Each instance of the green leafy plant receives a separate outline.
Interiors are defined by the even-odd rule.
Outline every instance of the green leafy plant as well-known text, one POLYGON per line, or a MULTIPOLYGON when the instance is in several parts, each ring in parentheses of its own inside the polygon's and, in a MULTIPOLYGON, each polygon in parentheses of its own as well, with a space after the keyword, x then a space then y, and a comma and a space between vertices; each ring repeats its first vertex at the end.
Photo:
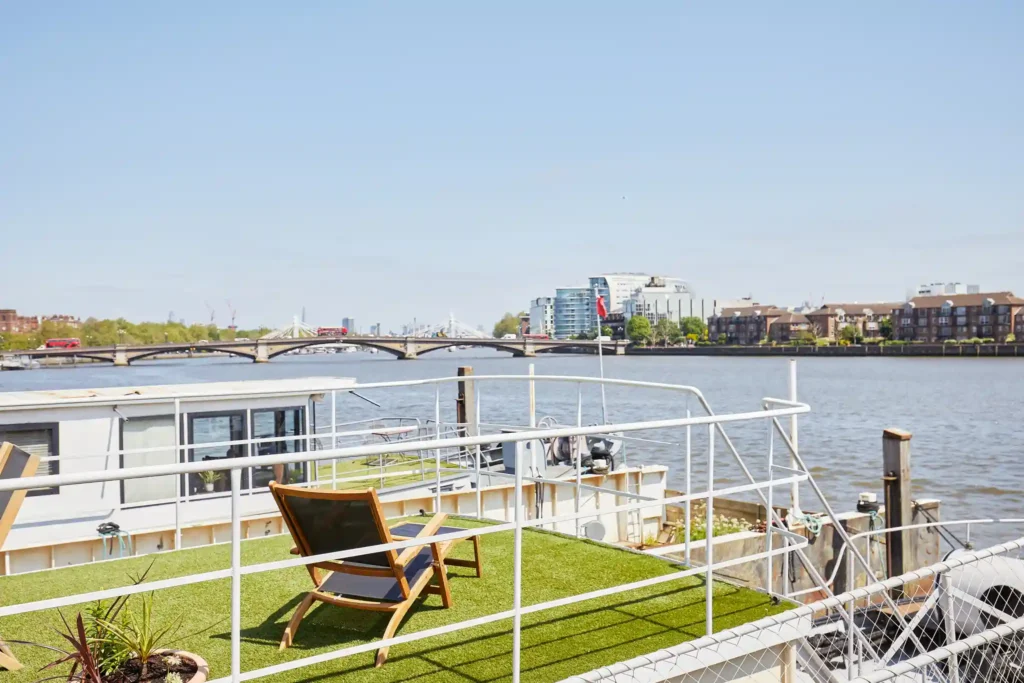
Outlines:
MULTIPOLYGON (((80 613, 76 616, 74 628, 58 610, 63 630, 55 629, 58 634, 72 646, 69 651, 43 644, 13 640, 9 642, 43 648, 59 653, 61 657, 45 666, 42 670, 50 670, 70 662, 72 666, 66 680, 72 683, 103 683, 103 678, 118 670, 130 658, 130 653, 124 648, 109 640, 109 633, 106 624, 120 624, 123 620, 123 611, 130 596, 121 596, 110 602, 98 601, 88 607, 86 617, 80 613)), ((153 567, 152 561, 149 566, 141 575, 128 574, 133 585, 140 585, 153 567)))
POLYGON ((633 315, 628 321, 626 327, 626 334, 629 339, 636 344, 643 345, 649 343, 652 338, 652 327, 649 320, 642 316, 633 315))
POLYGON ((135 609, 128 607, 125 611, 125 618, 118 620, 100 620, 100 624, 105 632, 105 640, 131 657, 138 659, 141 668, 140 679, 146 679, 150 657, 180 631, 184 617, 180 616, 159 627, 154 625, 152 617, 153 607, 153 593, 145 595, 140 596, 141 608, 135 609))
POLYGON ((206 471, 198 473, 199 479, 205 484, 209 485, 214 484, 223 478, 222 472, 212 471, 206 471))

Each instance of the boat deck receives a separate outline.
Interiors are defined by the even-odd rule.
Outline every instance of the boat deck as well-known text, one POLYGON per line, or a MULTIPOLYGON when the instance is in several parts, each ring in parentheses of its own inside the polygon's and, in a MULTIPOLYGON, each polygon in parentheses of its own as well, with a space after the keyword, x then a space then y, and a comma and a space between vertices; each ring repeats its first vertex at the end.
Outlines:
MULTIPOLYGON (((523 681, 554 681, 704 636, 704 580, 695 576, 524 616, 522 659, 523 681)), ((318 606, 304 622, 291 649, 278 652, 278 643, 291 612, 311 582, 302 568, 250 575, 243 578, 241 639, 243 667, 249 670, 380 639, 387 616, 329 606, 318 606)), ((511 672, 512 636, 510 619, 393 647, 386 666, 373 669, 373 651, 275 676, 274 681, 310 680, 379 681, 475 681, 507 679, 511 672)), ((524 606, 678 571, 681 566, 651 556, 542 531, 524 531, 523 576, 524 606)), ((39 600, 128 584, 128 574, 141 571, 154 562, 149 581, 230 567, 230 546, 222 545, 0 578, 0 605, 25 599, 39 600)), ((450 570, 454 608, 442 610, 439 596, 430 595, 418 604, 397 634, 410 633, 507 610, 512 606, 513 535, 511 531, 482 536, 484 576, 478 580, 471 569, 455 567, 450 570)), ((161 622, 183 617, 182 635, 208 630, 172 644, 208 659, 213 679, 230 673, 230 580, 221 580, 162 590, 156 594, 155 618, 161 622)), ((715 586, 714 610, 716 631, 785 611, 788 605, 775 605, 767 595, 721 582, 715 586)), ((56 611, 46 610, 0 619, 0 631, 7 640, 31 640, 58 646, 56 611)), ((289 558, 290 538, 283 536, 243 542, 243 565, 289 558)), ((33 682, 52 653, 38 648, 14 646, 27 669, 4 677, 12 683, 33 682)), ((470 543, 456 547, 452 556, 470 558, 470 543)), ((473 527, 483 523, 452 517, 453 526, 473 527)), ((67 607, 64 615, 74 615, 74 607, 67 607)))

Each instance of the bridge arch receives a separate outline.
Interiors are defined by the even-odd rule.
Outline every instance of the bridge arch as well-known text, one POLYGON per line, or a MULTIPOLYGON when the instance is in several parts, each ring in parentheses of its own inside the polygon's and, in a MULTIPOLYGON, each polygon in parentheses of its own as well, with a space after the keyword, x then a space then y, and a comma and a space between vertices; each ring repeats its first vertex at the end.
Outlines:
POLYGON ((271 359, 299 349, 322 345, 335 344, 339 343, 351 346, 362 346, 375 348, 400 358, 405 355, 404 344, 403 348, 399 349, 392 345, 374 342, 366 342, 353 338, 352 340, 340 341, 334 338, 311 338, 301 343, 279 344, 267 343, 268 349, 267 359, 271 359), (275 347, 281 347, 271 351, 269 349, 275 347))
MULTIPOLYGON (((232 348, 199 349, 195 347, 181 350, 192 353, 205 353, 218 352, 253 360, 256 358, 255 353, 250 353, 232 348)), ((158 349, 141 352, 136 354, 128 353, 128 359, 129 362, 157 355, 168 353, 168 349, 158 349)))

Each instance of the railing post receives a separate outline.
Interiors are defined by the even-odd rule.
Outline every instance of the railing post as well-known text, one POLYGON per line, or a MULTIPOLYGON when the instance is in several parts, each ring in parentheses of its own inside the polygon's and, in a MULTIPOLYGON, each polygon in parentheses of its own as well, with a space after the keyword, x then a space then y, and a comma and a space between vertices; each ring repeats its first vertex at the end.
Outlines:
MULTIPOLYGON (((576 463, 574 501, 574 510, 576 514, 575 522, 576 536, 578 538, 581 532, 581 525, 579 516, 581 500, 581 476, 582 460, 583 454, 581 448, 576 454, 576 463)), ((582 384, 577 382, 577 417, 576 421, 577 427, 582 427, 582 384)), ((577 443, 579 439, 574 439, 577 443)))
POLYGON ((716 425, 712 422, 709 426, 708 485, 706 512, 706 528, 705 551, 706 571, 705 612, 706 634, 710 636, 713 632, 713 573, 712 569, 713 561, 713 500, 714 478, 714 454, 715 432, 716 425))
MULTIPOLYGON (((175 476, 175 500, 174 509, 175 521, 174 550, 181 550, 181 522, 180 518, 181 498, 182 493, 181 488, 182 475, 179 474, 175 476)), ((181 448, 181 424, 180 399, 175 398, 174 401, 174 435, 175 455, 176 463, 182 462, 183 458, 183 452, 181 448)))
MULTIPOLYGON (((684 509, 684 552, 685 562, 688 567, 692 565, 691 560, 691 524, 692 526, 691 509, 692 501, 687 499, 684 509)), ((691 475, 691 427, 688 423, 685 429, 685 494, 690 497, 692 488, 691 475)), ((691 410, 687 406, 686 415, 688 420, 691 416, 691 410)))
MULTIPOLYGON (((439 447, 435 449, 435 481, 436 485, 434 514, 441 512, 441 449, 439 447)), ((441 436, 440 417, 440 385, 435 385, 435 439, 439 441, 441 436)))
POLYGON ((521 627, 522 546, 523 474, 524 464, 519 456, 520 450, 516 449, 514 512, 515 527, 514 532, 514 543, 513 628, 512 677, 513 683, 519 683, 520 679, 521 627))
MULTIPOLYGON (((937 588, 940 592, 940 606, 943 613, 944 627, 947 645, 954 643, 957 639, 949 589, 949 577, 948 573, 938 575, 936 583, 937 588)), ((950 683, 960 683, 958 656, 954 653, 949 660, 950 683)))
MULTIPOLYGON (((331 451, 337 447, 337 429, 336 406, 336 390, 331 390, 331 451)), ((332 490, 337 490, 337 457, 332 460, 332 490)))
POLYGON ((240 542, 241 538, 240 507, 241 469, 235 468, 230 471, 231 485, 231 565, 232 571, 231 594, 231 674, 233 683, 238 683, 241 674, 240 651, 241 590, 241 571, 240 542))
POLYGON ((769 595, 774 595, 774 571, 772 549, 773 551, 773 504, 774 444, 774 433, 773 426, 769 421, 768 426, 768 453, 767 457, 768 473, 766 528, 766 588, 769 595))
MULTIPOLYGON (((797 402, 797 365, 795 359, 790 359, 789 364, 789 400, 793 402, 797 402)), ((799 490, 799 482, 792 482, 791 487, 790 516, 797 517, 800 513, 799 490)), ((793 414, 790 418, 790 439, 793 449, 798 451, 798 422, 797 415, 793 414)), ((790 468, 795 470, 799 469, 796 457, 791 454, 790 461, 790 468)))
MULTIPOLYGON (((475 449, 476 459, 476 502, 477 518, 482 520, 482 501, 481 478, 481 446, 477 445, 475 449)), ((480 393, 474 382, 472 383, 475 402, 474 415, 474 422, 475 434, 479 436, 480 430, 480 393)))
MULTIPOLYGON (((847 663, 848 679, 851 680, 857 675, 854 670, 855 652, 855 642, 857 641, 854 631, 855 601, 851 597, 848 607, 848 620, 849 628, 847 636, 847 663)), ((855 569, 853 552, 850 548, 846 554, 847 575, 846 580, 846 591, 852 591, 855 587, 855 569)))

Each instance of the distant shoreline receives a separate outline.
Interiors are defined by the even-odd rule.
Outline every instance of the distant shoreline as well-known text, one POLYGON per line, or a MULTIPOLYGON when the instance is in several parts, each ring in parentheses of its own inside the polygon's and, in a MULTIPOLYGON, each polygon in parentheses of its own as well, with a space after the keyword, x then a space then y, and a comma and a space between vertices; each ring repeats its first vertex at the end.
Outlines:
POLYGON ((1024 357, 1024 344, 1014 343, 992 344, 928 344, 895 345, 805 346, 719 346, 669 347, 628 347, 626 355, 647 356, 759 356, 840 357, 940 357, 963 358, 971 357, 996 358, 1024 357))

